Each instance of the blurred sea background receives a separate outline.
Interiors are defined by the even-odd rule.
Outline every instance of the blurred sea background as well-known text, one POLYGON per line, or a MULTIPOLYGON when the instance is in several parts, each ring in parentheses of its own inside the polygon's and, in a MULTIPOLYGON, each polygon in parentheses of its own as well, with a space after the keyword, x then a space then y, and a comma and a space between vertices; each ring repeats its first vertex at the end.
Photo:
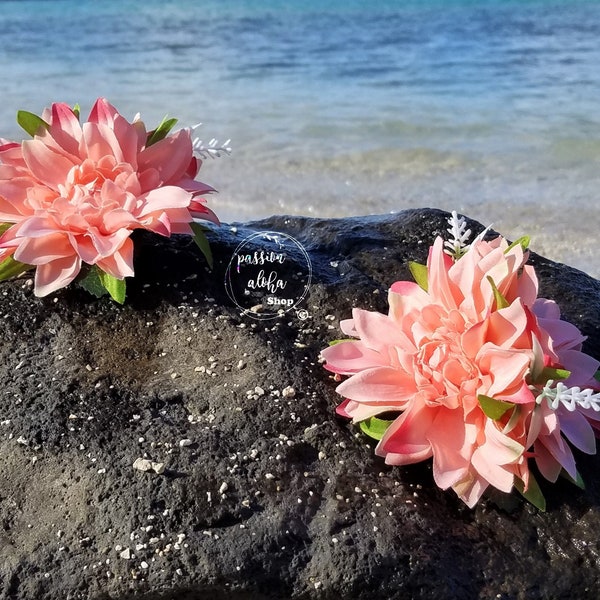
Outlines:
POLYGON ((139 111, 147 125, 155 126, 165 114, 179 118, 182 126, 204 123, 199 132, 204 140, 231 138, 232 156, 206 161, 198 177, 220 190, 209 202, 224 222, 243 221, 277 213, 329 217, 393 212, 412 207, 435 207, 462 212, 512 238, 531 234, 533 250, 600 277, 597 248, 600 223, 600 2, 579 0, 378 0, 374 2, 351 0, 0 0, 0 137, 22 139, 14 118, 18 108, 38 113, 55 100, 80 105, 85 116, 98 96, 105 96, 130 120, 139 111))

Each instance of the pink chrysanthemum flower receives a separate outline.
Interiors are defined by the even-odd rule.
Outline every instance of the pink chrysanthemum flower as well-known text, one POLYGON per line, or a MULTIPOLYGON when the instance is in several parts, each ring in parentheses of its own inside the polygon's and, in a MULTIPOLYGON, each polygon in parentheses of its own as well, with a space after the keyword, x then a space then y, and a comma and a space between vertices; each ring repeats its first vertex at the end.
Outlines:
POLYGON ((130 236, 134 229, 144 229, 166 236, 176 233, 192 234, 191 223, 194 218, 219 221, 198 195, 213 191, 210 186, 194 180, 201 162, 194 157, 189 130, 181 130, 149 145, 150 136, 140 120, 130 123, 102 97, 95 104, 86 123, 81 124, 74 110, 59 102, 43 112, 41 125, 32 139, 20 143, 0 141, 0 223, 11 224, 0 238, 0 261, 12 256, 14 260, 35 267, 35 295, 44 296, 72 282, 79 274, 83 264, 96 265, 100 270, 117 279, 133 276, 133 245, 130 236))
POLYGON ((383 435, 375 451, 390 464, 403 466, 433 457, 433 474, 438 487, 452 488, 467 505, 474 506, 489 485, 509 493, 515 484, 526 491, 532 481, 527 459, 533 455, 542 474, 554 482, 563 468, 573 479, 577 477, 574 458, 565 438, 585 452, 595 453, 595 437, 589 420, 599 420, 600 415, 592 409, 551 409, 547 402, 538 402, 538 382, 549 374, 571 373, 564 384, 592 387, 599 362, 580 352, 583 338, 577 328, 561 320, 556 303, 536 298, 538 286, 534 268, 526 264, 527 252, 518 244, 510 247, 502 237, 489 242, 477 239, 456 262, 444 252, 444 240, 438 237, 430 250, 426 279, 420 286, 412 282, 397 282, 390 287, 388 315, 354 308, 352 319, 341 323, 343 333, 360 339, 340 342, 322 351, 328 370, 348 377, 336 389, 345 399, 337 411, 360 422, 385 413, 399 413, 383 435))

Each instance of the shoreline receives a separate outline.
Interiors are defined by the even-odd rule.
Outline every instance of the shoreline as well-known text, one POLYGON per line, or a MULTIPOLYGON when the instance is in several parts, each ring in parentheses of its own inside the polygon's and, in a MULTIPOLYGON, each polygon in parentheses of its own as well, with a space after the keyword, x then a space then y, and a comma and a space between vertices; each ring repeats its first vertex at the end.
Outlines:
POLYGON ((600 177, 575 183, 576 174, 547 171, 545 176, 533 181, 526 175, 509 177, 501 174, 493 176, 459 170, 452 173, 443 172, 422 174, 368 171, 361 173, 347 169, 329 170, 298 162, 271 166, 266 169, 256 162, 231 157, 205 163, 198 178, 215 186, 220 193, 207 197, 209 206, 215 210, 223 223, 238 223, 262 219, 274 215, 283 215, 328 218, 390 214, 413 208, 437 208, 449 212, 453 210, 494 229, 504 236, 513 240, 524 235, 530 235, 532 251, 556 262, 561 262, 600 280, 600 265, 597 259, 596 237, 600 220, 597 209, 593 204, 593 188, 600 189, 600 177))

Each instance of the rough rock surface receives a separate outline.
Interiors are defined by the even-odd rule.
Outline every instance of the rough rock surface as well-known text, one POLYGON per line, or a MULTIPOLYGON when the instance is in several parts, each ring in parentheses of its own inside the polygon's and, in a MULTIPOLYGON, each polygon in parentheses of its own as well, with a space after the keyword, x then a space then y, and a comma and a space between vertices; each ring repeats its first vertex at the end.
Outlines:
MULTIPOLYGON (((395 280, 409 278, 406 260, 423 260, 435 235, 445 232, 447 214, 427 209, 380 217, 334 220, 280 217, 209 233, 216 264, 210 273, 199 251, 186 239, 141 238, 135 279, 128 283, 128 301, 123 307, 74 287, 37 300, 28 281, 0 283, 1 384, 0 423, 0 600, 93 599, 323 599, 336 598, 489 599, 596 598, 600 579, 600 459, 577 456, 587 488, 584 492, 565 481, 546 487, 549 509, 543 514, 514 495, 492 494, 470 511, 451 493, 435 488, 429 463, 403 468, 387 468, 353 426, 335 416, 335 384, 317 361, 320 349, 339 336, 338 320, 349 316, 352 305, 386 311, 386 289, 395 280), (254 231, 285 231, 303 244, 312 260, 313 277, 300 319, 295 309, 276 319, 258 320, 243 314, 225 293, 225 272, 238 244, 254 231)), ((568 267, 534 256, 544 296, 558 300, 566 317, 588 334, 587 352, 600 358, 600 282, 568 267)), ((286 264, 291 279, 304 269, 301 256, 286 264)))

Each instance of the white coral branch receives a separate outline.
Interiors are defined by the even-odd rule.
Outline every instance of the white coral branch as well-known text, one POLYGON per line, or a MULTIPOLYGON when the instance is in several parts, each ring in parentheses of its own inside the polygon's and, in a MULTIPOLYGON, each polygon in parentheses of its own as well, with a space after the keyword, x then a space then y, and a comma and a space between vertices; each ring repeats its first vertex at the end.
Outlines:
POLYGON ((190 132, 192 136, 192 144, 194 153, 203 159, 212 158, 218 158, 224 155, 230 155, 232 150, 230 146, 231 139, 228 139, 221 145, 216 138, 212 138, 206 145, 199 137, 193 137, 196 131, 202 124, 200 123, 190 128, 190 132))
POLYGON ((541 393, 537 396, 536 401, 539 405, 545 399, 547 400, 549 407, 555 410, 561 405, 571 412, 575 411, 578 408, 588 409, 590 408, 597 412, 600 412, 600 392, 596 393, 591 389, 587 388, 582 390, 576 386, 570 388, 561 382, 556 383, 556 387, 552 387, 554 380, 549 380, 545 385, 541 393))
POLYGON ((448 219, 448 223, 450 226, 447 230, 452 237, 444 243, 445 249, 444 251, 456 260, 463 256, 467 250, 469 245, 468 242, 471 236, 471 230, 467 228, 467 224, 464 217, 458 217, 457 211, 452 211, 451 215, 448 219))

